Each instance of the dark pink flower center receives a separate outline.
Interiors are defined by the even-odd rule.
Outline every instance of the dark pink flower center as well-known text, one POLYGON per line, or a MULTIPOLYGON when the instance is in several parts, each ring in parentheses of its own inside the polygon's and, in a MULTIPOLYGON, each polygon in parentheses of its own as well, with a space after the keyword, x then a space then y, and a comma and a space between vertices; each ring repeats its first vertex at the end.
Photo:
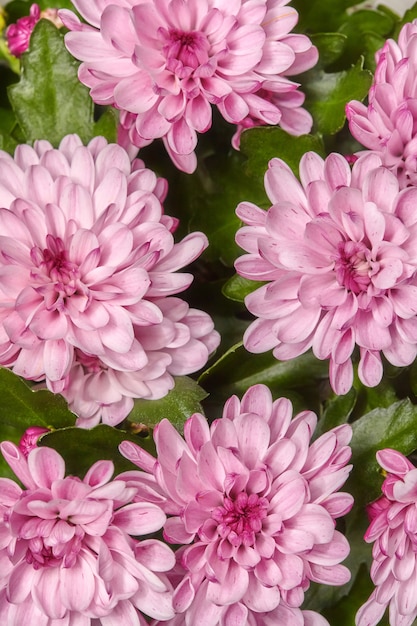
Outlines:
POLYGON ((338 256, 335 262, 335 269, 337 281, 345 288, 356 294, 366 291, 371 281, 370 274, 371 266, 369 249, 361 242, 356 242, 349 241, 345 242, 340 242, 338 246, 338 256))
POLYGON ((267 516, 268 500, 255 494, 248 495, 246 492, 242 492, 233 500, 227 497, 224 498, 223 506, 217 507, 212 513, 212 517, 218 524, 218 529, 219 535, 223 538, 227 538, 232 545, 237 547, 241 545, 252 546, 255 542, 255 536, 262 528, 262 520, 267 516))
MULTIPOLYGON (((53 545, 41 536, 31 538, 27 543, 27 547, 25 559, 27 563, 32 564, 33 568, 37 570, 41 568, 62 566, 66 568, 72 567, 76 561, 79 552, 82 546, 82 540, 84 536, 84 532, 79 528, 71 524, 71 522, 65 522, 69 526, 73 526, 73 534, 72 538, 66 541, 52 541, 53 545)), ((54 523, 64 523, 58 520, 54 523)), ((44 521, 44 525, 47 526, 48 522, 44 521)), ((43 523, 39 520, 39 527, 43 523)))
POLYGON ((77 349, 75 350, 76 358, 76 362, 80 363, 83 367, 86 372, 91 373, 98 373, 101 371, 109 369, 98 357, 91 355, 85 353, 77 349))
POLYGON ((167 60, 167 69, 177 74, 181 79, 189 76, 193 70, 197 69, 201 65, 206 63, 209 59, 208 53, 210 45, 206 37, 203 33, 196 31, 187 32, 177 29, 171 29, 168 31, 163 30, 163 37, 166 43, 162 48, 167 60))
POLYGON ((46 238, 47 247, 42 250, 39 246, 34 246, 30 253, 32 262, 39 271, 32 269, 31 276, 33 280, 38 280, 43 286, 37 289, 43 293, 47 301, 47 309, 60 308, 58 303, 64 298, 71 296, 75 293, 80 291, 81 285, 79 279, 80 275, 78 265, 68 259, 68 253, 61 238, 48 234, 46 238), (47 289, 45 292, 44 286, 53 284, 53 289, 47 289))

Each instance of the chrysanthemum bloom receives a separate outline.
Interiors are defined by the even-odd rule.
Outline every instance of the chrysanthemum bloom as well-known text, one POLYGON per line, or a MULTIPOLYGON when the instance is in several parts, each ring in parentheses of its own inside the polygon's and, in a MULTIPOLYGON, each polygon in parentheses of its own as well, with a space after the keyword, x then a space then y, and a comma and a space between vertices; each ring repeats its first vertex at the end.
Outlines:
POLYGON ((411 462, 399 452, 389 449, 377 452, 377 460, 387 474, 382 487, 383 495, 368 507, 368 513, 371 521, 365 536, 366 542, 374 542, 371 575, 375 588, 367 602, 359 610, 356 617, 356 626, 375 626, 382 618, 389 605, 389 622, 391 626, 412 626, 417 615, 417 470, 411 462))
MULTIPOLYGON (((104 367, 131 374, 138 372, 137 382, 128 384, 129 395, 151 398, 164 396, 172 386, 172 375, 190 373, 201 368, 220 341, 208 315, 198 311, 193 314, 185 303, 171 296, 185 290, 193 280, 192 274, 175 272, 197 258, 207 245, 207 239, 203 233, 192 233, 176 244, 171 233, 176 221, 164 215, 161 200, 167 186, 140 162, 132 163, 123 148, 98 137, 84 147, 77 136, 69 135, 56 150, 47 141, 38 141, 33 148, 27 145, 18 146, 14 158, 4 152, 0 153, 0 364, 12 368, 15 373, 27 379, 44 381, 53 392, 61 392, 68 388, 68 378, 78 350, 92 359, 98 358, 104 367)), ((97 384, 98 400, 102 391, 102 384, 97 384)))
MULTIPOLYGON (((293 418, 290 400, 282 398, 273 402, 269 389, 261 384, 250 388, 240 401, 235 395, 227 401, 222 417, 209 426, 203 415, 195 414, 184 425, 184 440, 167 419, 156 427, 154 434, 157 451, 157 460, 131 442, 122 442, 120 452, 154 477, 154 497, 151 480, 145 489, 141 474, 138 480, 138 500, 159 502, 169 517, 164 527, 164 538, 174 544, 183 544, 177 554, 185 573, 174 594, 173 607, 179 613, 184 613, 185 625, 258 624, 256 615, 248 621, 250 613, 259 614, 300 607, 310 581, 333 585, 344 584, 351 575, 341 563, 350 550, 346 538, 335 529, 335 519, 349 511, 353 502, 350 494, 337 492, 349 474, 351 428, 347 424, 334 429, 309 444, 317 419, 314 413, 306 410, 293 418)), ((128 484, 135 485, 134 471, 127 474, 128 484)))
MULTIPOLYGON (((154 3, 147 0, 75 0, 74 5, 89 24, 82 24, 74 14, 65 10, 60 11, 61 20, 72 31, 64 38, 69 51, 82 62, 79 73, 80 80, 91 89, 91 96, 96 103, 114 106, 121 110, 121 142, 139 147, 148 146, 155 138, 162 138, 166 148, 176 166, 189 173, 196 168, 195 148, 197 143, 197 133, 205 133, 212 124, 212 105, 216 105, 225 119, 233 124, 241 124, 250 116, 258 124, 279 124, 282 116, 281 101, 287 107, 288 94, 299 86, 286 78, 312 67, 317 61, 317 50, 306 35, 290 34, 298 19, 296 10, 286 6, 290 0, 261 0, 255 3, 250 0, 160 0, 154 3), (274 95, 272 99, 263 95, 261 88, 274 95)), ((295 115, 285 116, 285 126, 291 133, 309 132, 312 118, 300 128, 295 115)))
POLYGON ((324 160, 312 151, 304 155, 300 163, 301 185, 287 165, 279 159, 273 159, 265 176, 265 187, 272 204, 267 212, 245 201, 238 206, 237 213, 246 225, 237 232, 236 241, 248 254, 236 260, 236 271, 244 278, 267 282, 244 299, 248 310, 258 318, 249 327, 244 336, 244 344, 250 352, 261 353, 272 349, 275 357, 282 360, 294 358, 312 348, 316 358, 330 360, 330 383, 337 394, 344 394, 350 389, 353 381, 352 353, 356 344, 360 349, 359 376, 364 385, 373 386, 380 382, 383 369, 380 352, 395 366, 409 365, 417 356, 417 214, 416 210, 417 189, 409 188, 400 192, 397 177, 382 165, 377 155, 365 155, 355 162, 352 171, 342 155, 332 154, 324 160))
POLYGON ((302 107, 306 95, 297 89, 298 85, 283 77, 278 89, 274 92, 266 89, 261 89, 258 93, 247 95, 247 101, 249 108, 249 114, 238 125, 237 130, 232 139, 232 144, 235 149, 239 149, 240 145, 240 138, 243 131, 247 129, 262 125, 266 123, 259 114, 259 106, 265 107, 265 103, 262 103, 262 100, 270 102, 274 106, 279 108, 281 115, 279 123, 280 127, 290 134, 298 136, 310 132, 313 121, 310 113, 302 107))
POLYGON ((213 331, 213 320, 205 313, 195 309, 190 309, 187 303, 178 298, 170 297, 153 301, 161 310, 164 317, 160 324, 153 326, 135 326, 135 336, 147 353, 148 363, 139 370, 131 371, 114 369, 109 367, 97 357, 88 356, 76 348, 74 361, 62 393, 74 413, 80 416, 77 420, 77 426, 90 428, 101 422, 111 425, 118 425, 132 410, 135 398, 157 399, 165 395, 174 385, 173 375, 182 375, 199 369, 207 360, 208 355, 218 347, 218 334, 213 331))
POLYGON ((346 108, 350 131, 361 144, 380 155, 384 166, 388 167, 399 179, 401 187, 417 184, 417 88, 415 77, 417 70, 417 21, 403 25, 399 35, 398 44, 390 38, 376 55, 377 65, 372 86, 369 93, 369 102, 367 106, 357 101, 350 101, 346 108))
POLYGON ((51 430, 48 428, 37 426, 33 426, 26 429, 19 442, 18 446, 21 452, 26 456, 28 456, 29 452, 33 449, 37 447, 37 443, 40 437, 51 430))
POLYGON ((147 626, 142 613, 159 620, 167 620, 173 616, 171 587, 164 573, 176 562, 172 550, 162 542, 150 539, 140 541, 138 537, 157 531, 165 522, 165 514, 156 504, 132 502, 135 491, 119 478, 111 480, 114 469, 112 461, 99 461, 92 466, 83 479, 65 475, 65 462, 57 452, 48 448, 38 448, 31 451, 26 459, 17 446, 9 442, 2 442, 1 447, 3 455, 24 486, 23 490, 12 480, 0 477, 0 623, 9 626, 28 624, 35 626, 102 626, 121 624, 128 626, 147 626))

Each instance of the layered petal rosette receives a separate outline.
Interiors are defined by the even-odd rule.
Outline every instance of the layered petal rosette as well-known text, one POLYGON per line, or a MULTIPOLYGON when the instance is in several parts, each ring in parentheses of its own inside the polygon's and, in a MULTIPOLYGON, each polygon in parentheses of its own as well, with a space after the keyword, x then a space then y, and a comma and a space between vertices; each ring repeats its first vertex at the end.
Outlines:
POLYGON ((99 357, 88 355, 76 349, 72 367, 67 377, 62 393, 75 413, 80 416, 77 420, 77 426, 90 428, 101 422, 116 426, 129 414, 133 407, 135 398, 148 398, 157 399, 166 395, 167 391, 174 387, 174 376, 179 376, 200 369, 205 363, 209 354, 217 348, 219 341, 218 333, 213 330, 213 321, 207 314, 199 310, 189 308, 188 304, 179 298, 168 297, 152 301, 159 307, 163 315, 162 323, 152 326, 135 326, 135 337, 146 351, 148 362, 139 370, 116 369, 108 367, 99 357))
POLYGON ((373 560, 371 568, 371 576, 375 589, 368 600, 358 611, 355 622, 357 626, 375 626, 383 617, 385 611, 389 606, 389 623, 393 626, 412 626, 417 616, 417 470, 407 458, 395 450, 385 449, 377 453, 378 462, 386 474, 382 489, 383 496, 368 506, 370 524, 365 536, 365 541, 373 544, 373 560))
POLYGON ((174 553, 165 543, 151 539, 137 539, 161 528, 166 516, 158 505, 132 502, 136 490, 117 477, 111 481, 114 469, 112 461, 98 461, 88 471, 83 479, 65 475, 65 462, 56 451, 45 447, 32 450, 26 458, 16 445, 3 441, 1 448, 3 455, 23 485, 23 489, 11 479, 0 478, 0 622, 9 626, 28 624, 35 626, 102 626, 121 624, 128 626, 146 626, 145 614, 161 621, 173 618, 172 589, 165 573, 175 562, 174 553))
POLYGON ((257 124, 280 124, 293 135, 308 132, 312 124, 311 116, 301 108, 304 98, 297 91, 298 84, 287 78, 312 67, 317 62, 318 52, 306 35, 290 33, 299 19, 296 10, 287 6, 289 0, 235 0, 231 2, 224 0, 104 0, 75 0, 74 5, 88 24, 81 23, 74 13, 62 9, 59 16, 70 30, 65 39, 68 50, 82 62, 79 72, 79 79, 90 88, 91 96, 96 103, 116 106, 121 112, 120 142, 127 147, 133 145, 140 148, 149 144, 156 138, 162 138, 166 148, 176 166, 189 173, 196 168, 195 148, 197 143, 197 133, 205 133, 212 124, 212 105, 216 106, 226 121, 246 127, 257 124))
POLYGON ((335 519, 347 513, 353 504, 350 494, 338 492, 349 474, 351 428, 346 424, 330 431, 309 445, 317 420, 314 413, 306 410, 293 418, 290 400, 281 398, 273 402, 269 388, 258 384, 247 391, 240 402, 234 395, 227 401, 222 417, 209 426, 203 415, 195 414, 185 423, 183 439, 167 419, 157 426, 154 435, 157 451, 157 460, 131 442, 122 442, 120 452, 146 471, 135 477, 135 471, 122 476, 139 490, 136 499, 158 503, 168 515, 163 531, 166 541, 182 545, 177 552, 177 580, 173 603, 174 609, 183 616, 174 618, 173 624, 216 626, 220 624, 267 624, 262 615, 270 613, 270 620, 293 614, 293 624, 323 625, 319 616, 305 615, 298 610, 311 581, 333 585, 344 584, 351 575, 341 563, 350 550, 347 540, 335 527, 335 519))
POLYGON ((33 148, 27 145, 18 146, 14 158, 4 152, 0 154, 0 363, 26 379, 44 381, 51 390, 66 395, 82 419, 94 416, 93 425, 103 416, 110 424, 119 423, 129 412, 133 397, 160 398, 174 385, 172 376, 197 371, 205 364, 210 352, 219 344, 219 337, 208 314, 188 308, 185 302, 172 296, 186 289, 194 279, 191 274, 176 271, 198 257, 207 245, 207 238, 201 233, 192 233, 176 244, 173 237, 176 221, 163 214, 162 202, 167 186, 139 161, 132 163, 122 148, 98 136, 85 147, 76 135, 64 137, 57 150, 45 141, 36 141, 33 148), (77 398, 72 401, 75 387, 77 398), (113 389, 106 388, 114 381, 113 389))
POLYGON ((265 187, 272 204, 267 212, 246 201, 239 205, 236 212, 245 224, 237 233, 236 242, 249 253, 237 259, 236 270, 242 277, 267 283, 246 297, 245 305, 258 318, 247 328, 243 343, 250 352, 261 353, 272 349, 275 357, 282 360, 294 358, 311 348, 318 359, 330 359, 330 383, 337 394, 345 394, 351 387, 353 379, 352 355, 355 345, 360 346, 359 379, 367 386, 377 385, 381 380, 383 369, 381 353, 395 366, 410 365, 417 355, 417 235, 416 188, 399 189, 397 177, 382 165, 378 155, 364 155, 350 168, 345 158, 333 153, 324 160, 310 151, 300 161, 300 183, 283 160, 273 159, 265 176, 265 187))
POLYGON ((415 77, 417 70, 417 21, 403 25, 397 42, 389 38, 376 55, 377 64, 372 85, 370 91, 367 105, 357 101, 352 101, 347 104, 346 109, 350 131, 361 144, 380 155, 384 166, 388 167, 398 177, 401 187, 417 184, 417 88, 415 77))

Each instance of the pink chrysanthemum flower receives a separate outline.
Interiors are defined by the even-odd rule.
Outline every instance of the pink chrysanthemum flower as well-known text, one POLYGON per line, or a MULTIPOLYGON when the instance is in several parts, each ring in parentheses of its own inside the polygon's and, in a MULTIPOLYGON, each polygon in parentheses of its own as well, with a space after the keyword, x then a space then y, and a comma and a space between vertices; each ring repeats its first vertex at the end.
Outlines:
POLYGON ((211 105, 215 105, 228 123, 248 125, 247 117, 255 124, 279 124, 284 117, 284 127, 295 135, 311 129, 311 119, 307 113, 298 114, 294 111, 301 106, 304 97, 292 96, 299 85, 286 78, 312 67, 317 61, 317 50, 306 35, 290 33, 299 19, 296 10, 286 6, 290 0, 234 0, 160 0, 153 2, 146 0, 75 0, 74 5, 89 24, 82 24, 72 12, 61 10, 60 15, 64 23, 71 31, 65 39, 69 51, 82 62, 79 73, 80 80, 91 89, 91 96, 96 103, 114 106, 121 110, 121 128, 120 141, 127 147, 130 143, 140 148, 161 137, 175 165, 188 173, 196 168, 195 148, 197 143, 197 133, 205 133, 213 123, 211 105), (281 100, 285 111, 289 106, 294 112, 283 115, 281 100), (300 116, 305 119, 300 126, 300 116))
MULTIPOLYGON (((102 370, 116 370, 114 378, 125 382, 113 393, 131 397, 160 398, 173 386, 173 375, 190 373, 201 368, 220 341, 208 314, 188 309, 187 303, 171 296, 185 290, 193 280, 192 274, 176 272, 198 257, 207 245, 207 239, 203 233, 192 233, 176 244, 171 231, 177 222, 164 215, 160 199, 164 197, 166 185, 140 162, 131 163, 127 153, 119 146, 97 137, 84 147, 76 135, 64 137, 57 150, 45 141, 38 141, 33 148, 27 145, 18 146, 14 157, 0 151, 0 363, 26 379, 44 381, 53 392, 64 392, 69 389, 71 372, 79 354, 86 355, 81 365, 98 361, 102 370)), ((88 383, 87 399, 101 401, 103 390, 102 378, 94 384, 88 383)))
POLYGON ((302 107, 305 99, 305 94, 295 88, 298 86, 283 77, 278 91, 269 91, 265 88, 254 94, 248 94, 247 99, 249 110, 248 114, 238 125, 237 130, 232 139, 232 144, 235 149, 239 149, 240 145, 240 138, 243 131, 247 129, 266 124, 265 120, 259 111, 265 109, 265 101, 269 101, 272 106, 279 108, 281 115, 279 123, 280 127, 290 134, 297 136, 310 132, 313 121, 310 113, 302 107))
MULTIPOLYGON (((293 418, 290 400, 282 398, 273 402, 269 389, 261 384, 250 388, 240 401, 234 396, 227 401, 222 417, 209 426, 203 415, 195 414, 184 425, 184 440, 167 419, 156 427, 154 434, 158 455, 156 460, 131 442, 122 442, 120 452, 151 475, 145 489, 142 474, 138 479, 138 500, 159 502, 169 517, 164 526, 164 538, 174 544, 183 544, 177 555, 185 572, 174 593, 173 608, 184 615, 185 625, 256 624, 256 616, 245 622, 250 613, 259 614, 300 607, 310 581, 333 585, 344 584, 351 575, 341 563, 350 550, 346 538, 335 529, 335 519, 349 511, 352 505, 352 496, 338 492, 349 474, 351 427, 343 425, 323 435, 310 445, 317 418, 313 412, 305 411, 293 418), (152 473, 155 493, 152 497, 152 473)), ((126 475, 129 484, 135 485, 134 471, 126 475)))
POLYGON ((388 167, 399 179, 401 187, 417 184, 417 85, 415 79, 417 68, 417 21, 403 25, 399 35, 398 44, 392 39, 387 40, 383 47, 376 55, 377 65, 372 86, 369 93, 369 101, 367 106, 357 101, 350 101, 346 108, 351 133, 361 144, 380 155, 384 166, 388 167))
POLYGON ((377 452, 377 460, 387 474, 382 487, 383 496, 368 506, 370 524, 365 536, 365 542, 374 542, 373 551, 373 562, 371 568, 371 576, 375 589, 368 600, 359 610, 356 617, 356 626, 375 626, 382 618, 388 606, 390 626, 411 626, 417 616, 417 470, 411 462, 399 452, 389 449, 377 452))
POLYGON ((218 334, 213 331, 213 322, 207 314, 201 311, 189 308, 187 303, 177 298, 170 297, 153 301, 163 313, 163 320, 156 327, 148 326, 135 327, 135 337, 146 350, 148 363, 139 370, 132 371, 110 368, 97 357, 87 355, 76 348, 72 367, 67 377, 62 394, 68 402, 71 410, 78 415, 77 426, 90 428, 101 422, 111 425, 118 425, 132 410, 135 398, 148 398, 157 399, 164 396, 174 385, 173 375, 178 376, 197 370, 207 361, 207 356, 218 347, 218 334))
POLYGON ((366 386, 374 386, 380 382, 383 369, 380 352, 394 365, 402 366, 411 364, 417 355, 417 215, 416 211, 417 189, 411 187, 400 192, 397 177, 384 167, 377 155, 366 155, 355 162, 351 171, 345 157, 333 153, 324 160, 315 153, 309 152, 300 161, 301 185, 284 161, 273 159, 265 176, 265 187, 272 204, 267 212, 247 202, 238 205, 237 213, 246 225, 239 230, 236 237, 237 243, 249 253, 236 260, 236 270, 242 277, 267 283, 246 297, 245 305, 258 319, 251 324, 244 335, 244 344, 250 352, 259 353, 272 349, 275 357, 282 360, 294 358, 311 348, 318 359, 330 359, 330 383, 337 394, 344 394, 350 389, 353 381, 352 353, 356 345, 360 347, 359 377, 366 386))
POLYGON ((111 480, 114 469, 112 461, 99 461, 92 466, 83 479, 65 475, 65 462, 57 452, 48 448, 38 448, 31 451, 26 459, 16 445, 3 441, 1 448, 3 455, 25 488, 6 478, 0 478, 0 623, 9 626, 28 624, 35 626, 106 626, 112 624, 147 626, 142 613, 159 620, 167 620, 173 616, 171 587, 164 573, 174 566, 175 559, 172 550, 160 541, 149 539, 140 541, 138 537, 157 531, 165 522, 165 514, 156 504, 132 502, 136 490, 117 477, 111 480))

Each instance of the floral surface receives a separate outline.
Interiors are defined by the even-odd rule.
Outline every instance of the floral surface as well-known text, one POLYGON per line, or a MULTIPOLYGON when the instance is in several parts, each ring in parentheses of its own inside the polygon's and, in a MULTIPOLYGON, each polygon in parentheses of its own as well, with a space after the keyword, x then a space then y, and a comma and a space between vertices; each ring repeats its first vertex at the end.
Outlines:
POLYGON ((299 0, 11 0, 0 4, 0 623, 9 626, 350 626, 413 626, 417 617, 417 82, 417 5, 411 1, 299 0))

